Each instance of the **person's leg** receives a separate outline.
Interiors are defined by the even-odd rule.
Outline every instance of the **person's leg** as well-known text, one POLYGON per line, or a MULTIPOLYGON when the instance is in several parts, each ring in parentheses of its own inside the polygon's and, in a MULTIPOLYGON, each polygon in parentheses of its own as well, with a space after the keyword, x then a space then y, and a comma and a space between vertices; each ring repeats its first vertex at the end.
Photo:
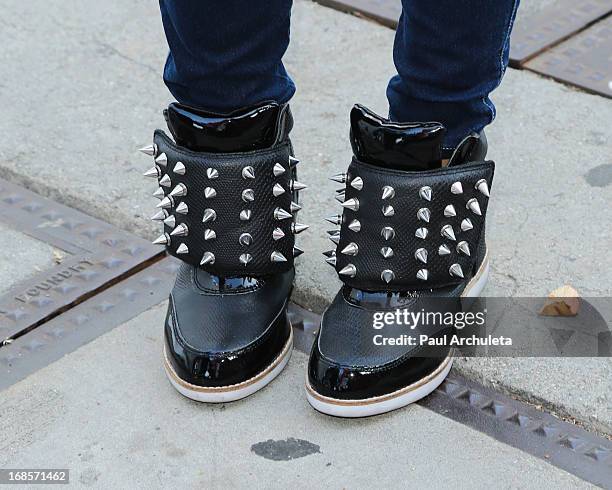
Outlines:
POLYGON ((479 131, 495 118, 495 109, 488 96, 500 83, 508 63, 509 38, 519 0, 462 0, 402 0, 403 10, 397 29, 394 48, 394 60, 398 74, 390 80, 387 92, 390 108, 390 119, 398 121, 439 121, 449 129, 445 139, 445 146, 452 148, 470 131, 479 131))
POLYGON ((264 101, 287 102, 295 92, 295 86, 286 71, 281 60, 288 46, 292 0, 269 0, 264 7, 261 3, 242 0, 160 0, 160 6, 165 33, 170 50, 164 70, 164 80, 170 91, 179 103, 210 111, 225 113, 264 101))

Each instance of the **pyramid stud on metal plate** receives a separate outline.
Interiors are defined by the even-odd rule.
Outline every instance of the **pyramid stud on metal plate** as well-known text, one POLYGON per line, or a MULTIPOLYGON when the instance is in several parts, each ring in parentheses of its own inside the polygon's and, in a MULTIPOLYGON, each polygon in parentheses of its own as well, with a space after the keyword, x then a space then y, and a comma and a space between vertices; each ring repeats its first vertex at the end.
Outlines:
POLYGON ((393 198, 395 195, 395 191, 393 187, 389 186, 384 186, 382 189, 382 199, 384 200, 393 198))
POLYGON ((287 260, 287 258, 281 253, 277 251, 273 251, 271 255, 271 262, 286 262, 287 260))
POLYGON ((419 196, 423 199, 428 200, 426 201, 431 201, 432 197, 432 191, 431 187, 427 186, 424 186, 419 189, 419 196))
POLYGON ((244 233, 240 235, 239 240, 240 245, 245 246, 249 246, 253 243, 253 238, 251 234, 247 233, 244 233))
POLYGON ((251 219, 252 215, 252 211, 248 209, 246 209, 240 211, 239 218, 242 221, 248 221, 251 219))
POLYGON ((208 168, 206 172, 207 178, 210 179, 217 179, 219 176, 219 171, 213 168, 208 168))
POLYGON ((170 236, 166 233, 164 233, 157 238, 151 243, 158 245, 170 245, 171 241, 170 236))
POLYGON ((291 229, 294 234, 299 234, 309 228, 309 225, 304 224, 296 222, 291 224, 291 229))
POLYGON ((176 252, 178 254, 185 254, 189 253, 189 250, 187 245, 183 243, 182 243, 177 247, 176 252))
POLYGON ((334 267, 336 266, 337 260, 336 256, 331 256, 325 259, 326 263, 334 267))
POLYGON ((292 201, 290 204, 290 212, 293 213, 294 213, 301 210, 303 208, 297 203, 292 201))
POLYGON ((291 180, 290 183, 290 189, 293 191, 299 191, 307 188, 307 185, 304 184, 296 180, 291 180))
POLYGON ((442 236, 451 240, 453 241, 457 240, 453 229, 452 226, 447 224, 448 225, 444 225, 441 229, 441 236, 442 236))
POLYGON ((185 166, 181 161, 177 162, 173 169, 173 173, 180 175, 185 175, 186 171, 186 167, 185 166))
POLYGON ((340 225, 342 222, 342 215, 333 215, 326 218, 324 219, 327 221, 332 224, 336 225, 340 225))
POLYGON ((357 211, 359 208, 359 203, 358 199, 354 198, 352 198, 342 203, 342 206, 353 211, 357 211))
POLYGON ((417 219, 424 222, 429 223, 431 215, 430 209, 426 208, 420 208, 417 212, 417 219))
POLYGON ((164 225, 165 225, 173 229, 175 228, 176 224, 176 219, 174 215, 170 215, 163 221, 164 225))
POLYGON ((304 252, 305 251, 296 246, 294 246, 293 249, 293 256, 294 258, 299 256, 303 254, 304 252))
POLYGON ((426 239, 428 235, 428 229, 424 227, 419 227, 421 228, 417 228, 415 232, 415 237, 422 239, 426 239))
POLYGON ((382 248, 381 248, 380 252, 383 257, 383 258, 388 259, 392 257, 393 257, 394 253, 392 248, 390 247, 384 247, 382 248))
POLYGON ((175 210, 176 213, 185 215, 188 214, 188 205, 184 202, 182 202, 178 204, 175 210))
POLYGON ((169 234, 172 236, 187 236, 189 232, 187 224, 181 223, 169 234))
POLYGON ((300 160, 292 156, 289 156, 289 163, 292 167, 297 165, 298 163, 299 165, 300 160))
POLYGON ((163 189, 164 188, 158 187, 154 193, 153 192, 152 196, 160 200, 165 196, 165 193, 163 189))
POLYGON ((278 207, 274 210, 273 215, 274 219, 278 220, 282 220, 290 218, 292 218, 292 214, 281 208, 278 207))
POLYGON ((356 177, 350 182, 350 186, 359 191, 363 189, 363 179, 360 177, 356 177))
POLYGON ((239 258, 240 263, 246 267, 248 264, 248 263, 252 261, 252 257, 251 254, 245 253, 244 253, 240 255, 239 258))
POLYGON ((211 187, 206 187, 204 190, 204 197, 207 199, 211 199, 215 197, 216 197, 217 193, 215 189, 211 187))
POLYGON ((355 277, 357 271, 356 267, 352 264, 348 264, 337 273, 340 275, 350 277, 355 277))
POLYGON ((167 157, 165 153, 161 153, 158 157, 155 158, 155 162, 159 165, 164 167, 167 166, 167 157))
POLYGON ((279 163, 278 162, 274 164, 273 169, 273 174, 276 178, 277 177, 285 173, 286 169, 279 163))
POLYGON ((162 209, 155 213, 150 219, 154 221, 161 221, 165 220, 168 216, 168 212, 166 210, 162 209))
POLYGON ((139 149, 140 152, 145 154, 149 156, 155 156, 157 152, 157 146, 154 144, 150 145, 148 145, 144 147, 139 149))
POLYGON ((249 188, 242 191, 242 200, 245 202, 251 202, 255 200, 254 190, 249 188))
POLYGON ((215 260, 215 255, 211 252, 205 252, 200 262, 200 265, 214 264, 215 260))
POLYGON ((393 206, 389 205, 385 205, 382 209, 382 213, 385 217, 389 217, 394 216, 395 212, 393 206))
POLYGON ((348 228, 352 231, 355 232, 359 232, 361 229, 361 224, 359 220, 355 219, 348 224, 348 228))
POLYGON ((285 189, 283 188, 281 184, 277 183, 273 186, 272 192, 275 198, 285 193, 285 189))
POLYGON ((282 229, 277 227, 277 228, 274 229, 272 235, 274 240, 276 241, 283 238, 285 235, 285 234, 282 229))
POLYGON ((174 199, 170 196, 166 196, 158 203, 156 207, 159 208, 166 209, 170 208, 174 206, 174 199))
POLYGON ((204 240, 207 241, 216 239, 216 233, 214 230, 210 229, 206 229, 204 233, 204 240))
POLYGON ((423 248, 420 248, 416 250, 414 255, 417 260, 425 264, 427 263, 428 255, 428 254, 427 250, 423 248))
POLYGON ((482 194, 488 198, 490 195, 489 188, 486 180, 485 179, 481 179, 477 181, 475 185, 475 189, 482 193, 482 194))
POLYGON ((160 177, 161 173, 161 172, 160 168, 156 165, 149 169, 145 172, 143 174, 144 177, 152 178, 156 179, 160 177))
POLYGON ((391 227, 382 227, 381 234, 382 236, 387 242, 395 237, 395 230, 391 227))
POLYGON ((455 208, 451 203, 444 208, 444 216, 447 217, 454 217, 456 216, 456 212, 455 208))
POLYGON ((458 181, 452 184, 450 189, 452 194, 462 194, 463 192, 463 188, 461 182, 458 181))
POLYGON ((345 255, 349 255, 354 256, 358 254, 359 248, 357 244, 353 242, 351 242, 345 247, 341 250, 341 253, 345 255))
POLYGON ((468 218, 464 218, 466 219, 463 219, 460 226, 462 231, 468 231, 472 229, 473 227, 473 225, 470 219, 468 218))
POLYGON ((388 284, 395 279, 395 275, 393 271, 386 269, 388 270, 383 270, 381 274, 381 278, 384 282, 388 284))
POLYGON ((467 256, 471 255, 468 243, 465 241, 460 241, 457 245, 457 251, 458 253, 462 253, 467 256))
POLYGON ((347 178, 347 174, 345 173, 340 173, 330 177, 330 180, 343 184, 345 183, 347 178))
POLYGON ((468 200, 466 204, 466 208, 470 210, 475 214, 479 216, 483 215, 482 214, 479 204, 476 198, 472 198, 468 200))
POLYGON ((255 174, 254 170, 252 166, 247 166, 242 169, 242 178, 245 179, 255 179, 255 174))
POLYGON ((202 222, 204 223, 212 221, 216 221, 217 215, 214 209, 208 208, 204 211, 202 222))
POLYGON ((168 174, 164 174, 159 181, 159 185, 165 187, 171 187, 171 180, 168 174))
POLYGON ((464 275, 462 269, 460 265, 456 263, 455 263, 450 266, 449 270, 449 274, 452 276, 458 277, 460 278, 464 278, 464 275))
POLYGON ((427 281, 428 279, 428 270, 426 269, 421 269, 419 270, 418 270, 416 275, 417 279, 424 281, 427 281))
POLYGON ((445 244, 441 244, 443 245, 440 245, 438 251, 438 255, 442 256, 449 255, 451 252, 450 248, 445 244))
POLYGON ((180 183, 178 183, 170 193, 169 195, 172 197, 182 197, 186 195, 187 195, 187 188, 184 184, 180 183))

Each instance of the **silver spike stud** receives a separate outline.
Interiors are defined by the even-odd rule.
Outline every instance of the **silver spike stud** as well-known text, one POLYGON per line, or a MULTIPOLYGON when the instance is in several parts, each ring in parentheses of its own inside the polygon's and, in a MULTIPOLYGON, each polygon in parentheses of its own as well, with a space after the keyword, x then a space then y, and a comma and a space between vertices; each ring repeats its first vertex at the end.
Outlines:
POLYGON ((421 269, 419 270, 418 270, 416 275, 417 279, 424 281, 427 281, 428 279, 428 270, 426 269, 421 269))
POLYGON ((286 262, 287 260, 287 258, 281 253, 277 251, 273 251, 270 258, 271 262, 286 262))
POLYGON ((382 199, 384 200, 393 198, 395 195, 395 191, 393 187, 389 186, 384 186, 382 189, 382 199))
POLYGON ((340 240, 340 233, 338 232, 337 234, 329 235, 329 237, 328 237, 334 244, 338 245, 340 240))
POLYGON ((281 184, 277 183, 275 184, 274 185, 272 191, 274 197, 277 197, 285 193, 285 189, 283 188, 281 184))
POLYGON ((152 178, 156 179, 160 177, 161 173, 160 168, 156 165, 149 169, 145 172, 143 174, 144 177, 152 178))
POLYGON ((451 203, 444 208, 444 213, 443 213, 445 217, 454 217, 456 216, 456 212, 455 208, 451 203))
POLYGON ((336 250, 334 249, 321 253, 326 257, 335 257, 336 255, 336 250))
POLYGON ((242 191, 242 200, 245 202, 253 202, 255 199, 254 190, 249 188, 242 191))
POLYGON ((482 194, 488 198, 490 195, 489 188, 486 179, 481 179, 477 181, 475 185, 475 189, 482 193, 482 194))
POLYGON ((174 199, 170 196, 166 196, 158 203, 156 207, 164 209, 166 209, 170 208, 174 206, 174 199))
POLYGON ((294 234, 299 234, 309 228, 309 225, 304 224, 296 222, 291 224, 291 229, 294 234))
POLYGON ((349 209, 353 211, 357 211, 359 208, 359 203, 358 199, 354 198, 352 198, 348 200, 343 202, 342 205, 345 208, 349 209))
POLYGON ((153 192, 152 196, 160 200, 165 196, 165 193, 163 189, 164 188, 158 187, 154 193, 153 192))
POLYGON ((182 202, 178 204, 175 210, 176 213, 185 215, 188 214, 188 205, 184 202, 182 202))
POLYGON ((345 247, 341 250, 341 253, 345 255, 349 255, 354 256, 358 254, 359 248, 357 244, 353 242, 351 242, 345 247))
POLYGON ((239 241, 240 245, 245 246, 249 246, 253 243, 253 238, 251 234, 247 233, 242 233, 239 238, 239 241))
POLYGON ((176 252, 178 254, 188 254, 189 252, 188 246, 186 244, 182 243, 177 247, 176 252))
POLYGON ((456 249, 458 253, 461 253, 467 256, 471 255, 469 246, 467 242, 465 241, 460 241, 457 245, 456 249))
POLYGON ((252 261, 252 257, 251 254, 247 253, 244 253, 240 255, 239 258, 240 263, 246 267, 248 264, 248 263, 252 261))
POLYGON ((387 247, 382 247, 380 250, 380 252, 383 257, 383 258, 388 259, 393 257, 394 253, 392 248, 385 246, 387 247))
POLYGON ((169 234, 172 236, 187 236, 189 233, 188 227, 185 223, 181 223, 169 234))
POLYGON ((342 204, 345 200, 345 196, 344 192, 342 193, 340 193, 335 196, 335 200, 342 204))
POLYGON ((340 173, 330 177, 330 180, 343 184, 345 183, 347 178, 347 174, 345 173, 340 173))
POLYGON ((273 212, 273 216, 275 220, 282 220, 290 218, 292 218, 292 214, 281 208, 277 207, 273 212))
POLYGON ((441 256, 449 255, 451 252, 450 248, 445 244, 443 244, 439 246, 438 251, 438 255, 441 256))
POLYGON ((273 230, 272 235, 274 240, 277 241, 281 239, 285 236, 285 234, 282 229, 277 227, 273 230))
POLYGON ((292 201, 290 204, 290 212, 293 213, 300 211, 303 208, 297 203, 292 201))
POLYGON ((391 227, 382 227, 381 234, 382 236, 387 242, 395 237, 395 230, 391 227))
POLYGON ((186 195, 187 195, 187 188, 184 184, 180 183, 179 182, 169 194, 172 197, 182 197, 186 195))
POLYGON ((248 209, 246 209, 240 211, 239 218, 242 221, 248 221, 251 219, 252 215, 252 211, 248 209))
POLYGON ((274 164, 273 169, 273 174, 276 178, 277 177, 285 173, 286 169, 279 163, 278 162, 274 164))
POLYGON ((423 248, 420 248, 415 251, 414 257, 419 261, 425 264, 427 263, 428 255, 428 254, 427 250, 423 248))
POLYGON ((441 229, 441 236, 442 236, 453 241, 456 241, 456 237, 453 229, 452 226, 447 224, 448 225, 444 225, 441 229))
POLYGON ((241 175, 242 174, 242 179, 255 179, 255 174, 254 170, 252 166, 247 166, 242 169, 241 175))
POLYGON ((213 179, 217 179, 219 176, 219 171, 213 168, 208 168, 206 171, 207 178, 212 180, 213 179))
POLYGON ((162 209, 163 210, 160 210, 151 217, 150 219, 154 221, 161 221, 165 220, 168 216, 168 212, 166 210, 162 209))
POLYGON ((452 194, 462 194, 463 192, 463 188, 461 182, 457 181, 452 184, 450 189, 452 194))
POLYGON ((217 215, 214 209, 208 208, 204 211, 202 222, 204 223, 214 221, 216 220, 217 215))
POLYGON ((324 219, 334 225, 340 225, 342 222, 342 215, 333 215, 328 217, 324 219))
POLYGON ((450 266, 449 270, 449 274, 452 276, 458 277, 460 278, 464 278, 464 275, 461 266, 457 263, 455 263, 450 266))
POLYGON ((211 187, 206 187, 204 190, 204 197, 207 199, 211 199, 215 197, 216 197, 217 193, 215 189, 211 187))
POLYGON ((426 208, 420 208, 417 212, 417 219, 424 222, 429 223, 431 215, 430 209, 426 208))
POLYGON ((158 245, 170 245, 171 241, 170 236, 166 233, 164 233, 157 238, 151 243, 158 245))
POLYGON ((355 219, 348 224, 348 228, 352 231, 355 232, 360 232, 361 228, 361 224, 359 220, 355 219))
POLYGON ((290 189, 293 191, 299 191, 307 188, 307 185, 304 184, 296 180, 291 180, 290 183, 290 189))
POLYGON ((466 204, 466 208, 470 210, 475 214, 479 216, 483 215, 482 214, 479 204, 476 198, 472 198, 468 200, 466 204))
POLYGON ((384 270, 383 270, 381 274, 381 278, 384 282, 388 284, 395 279, 395 275, 393 271, 388 269, 384 270))
POLYGON ((424 227, 419 227, 421 228, 417 228, 415 232, 415 237, 422 239, 426 239, 428 235, 428 229, 424 227))
POLYGON ((174 215, 171 215, 169 216, 163 220, 164 225, 174 229, 176 225, 176 219, 174 215))
POLYGON ((473 227, 473 225, 470 219, 468 218, 464 218, 466 219, 463 219, 460 226, 462 231, 468 231, 472 229, 473 227))
POLYGON ((161 153, 158 157, 155 158, 155 162, 159 165, 165 167, 167 166, 167 157, 165 153, 161 153))
POLYGON ((385 205, 382 209, 382 213, 385 217, 389 217, 394 216, 395 212, 393 206, 389 205, 385 205))
POLYGON ((154 144, 150 145, 148 145, 144 147, 139 149, 140 152, 146 155, 151 156, 155 156, 157 152, 157 146, 154 144))
POLYGON ((337 273, 340 275, 350 277, 352 278, 356 276, 357 271, 356 267, 352 264, 348 264, 337 273))
POLYGON ((431 201, 432 197, 432 191, 431 187, 427 186, 422 186, 419 190, 419 196, 423 199, 428 200, 426 201, 431 201))
POLYGON ((206 265, 210 264, 210 265, 214 264, 215 260, 215 255, 211 252, 205 252, 200 262, 200 265, 206 265))
POLYGON ((171 187, 171 180, 168 174, 164 174, 159 181, 159 185, 165 187, 171 187))
POLYGON ((296 246, 294 246, 293 249, 293 256, 294 258, 299 256, 303 254, 304 252, 305 251, 296 246))
POLYGON ((289 163, 292 168, 298 164, 299 164, 300 160, 292 156, 289 156, 289 163))
POLYGON ((214 230, 210 229, 206 229, 204 233, 204 240, 207 241, 213 240, 216 239, 216 233, 214 230))
POLYGON ((336 256, 331 256, 325 259, 326 263, 334 267, 336 266, 337 260, 336 256))
POLYGON ((181 161, 177 162, 173 169, 173 173, 177 174, 178 175, 185 175, 186 171, 186 167, 185 166, 181 161))
POLYGON ((350 186, 355 189, 359 191, 361 191, 363 188, 364 182, 363 184, 363 179, 360 177, 356 177, 350 182, 350 186))

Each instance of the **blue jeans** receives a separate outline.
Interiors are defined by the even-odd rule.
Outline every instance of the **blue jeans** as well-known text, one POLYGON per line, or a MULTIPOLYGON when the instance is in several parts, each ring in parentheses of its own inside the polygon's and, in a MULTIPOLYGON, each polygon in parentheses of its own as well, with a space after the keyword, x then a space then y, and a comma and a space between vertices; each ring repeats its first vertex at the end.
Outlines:
MULTIPOLYGON (((393 52, 397 73, 388 83, 389 118, 399 121, 439 121, 449 129, 444 145, 451 149, 470 131, 479 131, 495 118, 495 108, 488 96, 500 83, 508 63, 509 39, 519 0, 402 0, 403 11, 396 34, 393 52)), ((269 0, 265 2, 240 0, 159 0, 163 23, 170 50, 164 70, 164 81, 178 102, 207 110, 225 113, 266 100, 286 103, 295 93, 295 87, 281 60, 289 44, 291 0, 269 0)))

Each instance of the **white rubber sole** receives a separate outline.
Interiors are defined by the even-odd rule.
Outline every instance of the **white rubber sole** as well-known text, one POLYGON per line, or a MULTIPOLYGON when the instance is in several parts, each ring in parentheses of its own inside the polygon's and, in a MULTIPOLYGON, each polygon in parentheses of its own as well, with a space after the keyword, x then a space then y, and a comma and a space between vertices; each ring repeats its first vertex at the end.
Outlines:
MULTIPOLYGON (((358 400, 345 400, 328 397, 319 394, 311 387, 307 377, 306 382, 306 393, 308 401, 313 408, 322 413, 338 417, 355 418, 377 415, 401 408, 417 401, 427 396, 432 392, 442 383, 449 373, 452 366, 453 361, 452 352, 433 373, 410 385, 387 395, 358 400)), ((489 273, 488 253, 476 274, 466 286, 462 294, 462 298, 475 298, 480 295, 487 281, 489 273)))
POLYGON ((170 382, 175 389, 184 396, 193 400, 206 403, 222 403, 234 401, 244 398, 262 389, 278 376, 287 364, 291 356, 293 348, 293 336, 292 329, 290 329, 290 335, 282 351, 272 363, 262 372, 250 379, 237 384, 219 387, 203 387, 191 384, 180 378, 174 370, 168 360, 166 351, 164 347, 164 365, 167 376, 170 382))

